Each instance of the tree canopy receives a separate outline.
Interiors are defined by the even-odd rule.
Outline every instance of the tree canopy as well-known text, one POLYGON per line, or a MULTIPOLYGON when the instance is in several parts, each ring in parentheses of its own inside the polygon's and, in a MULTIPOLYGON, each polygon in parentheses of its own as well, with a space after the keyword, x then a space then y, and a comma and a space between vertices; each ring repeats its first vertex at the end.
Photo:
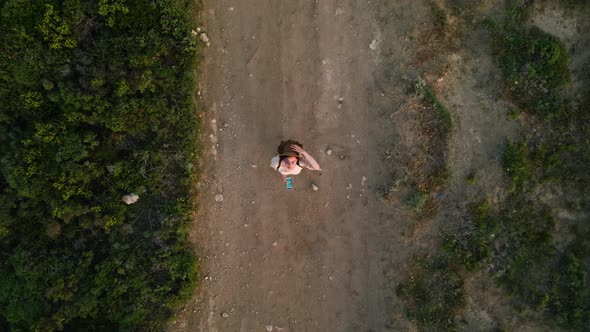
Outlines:
POLYGON ((43 1, 7 0, 0 3, 0 139, 0 321, 13 330, 132 330, 159 329, 179 299, 191 291, 197 270, 195 259, 188 248, 185 231, 191 207, 189 192, 197 123, 192 99, 198 40, 191 34, 188 1, 79 0, 43 1), (131 193, 138 195, 140 200, 130 206, 120 198, 131 193))

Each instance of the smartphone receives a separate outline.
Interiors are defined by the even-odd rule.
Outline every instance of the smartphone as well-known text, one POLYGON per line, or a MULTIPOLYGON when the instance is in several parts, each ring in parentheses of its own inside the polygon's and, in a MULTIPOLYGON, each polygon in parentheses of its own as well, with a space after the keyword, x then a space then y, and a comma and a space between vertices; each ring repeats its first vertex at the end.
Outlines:
POLYGON ((286 189, 293 189, 293 181, 291 177, 287 177, 286 180, 286 189))

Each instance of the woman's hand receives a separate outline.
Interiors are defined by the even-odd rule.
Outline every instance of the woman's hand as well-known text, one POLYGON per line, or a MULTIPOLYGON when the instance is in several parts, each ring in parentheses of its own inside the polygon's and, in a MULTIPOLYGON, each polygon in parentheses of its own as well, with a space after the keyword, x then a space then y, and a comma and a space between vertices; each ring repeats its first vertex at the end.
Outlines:
POLYGON ((300 146, 296 145, 291 145, 291 150, 296 152, 298 153, 302 156, 310 163, 310 167, 306 167, 309 169, 314 170, 321 170, 320 166, 314 158, 302 148, 300 146))
POLYGON ((294 144, 292 145, 291 146, 291 150, 303 155, 306 155, 307 154, 305 150, 304 150, 299 146, 294 144))

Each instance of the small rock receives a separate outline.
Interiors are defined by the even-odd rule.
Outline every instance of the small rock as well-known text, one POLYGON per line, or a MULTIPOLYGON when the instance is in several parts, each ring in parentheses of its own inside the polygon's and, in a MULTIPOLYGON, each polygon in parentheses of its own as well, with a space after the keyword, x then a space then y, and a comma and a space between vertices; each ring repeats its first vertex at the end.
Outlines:
POLYGON ((199 37, 200 37, 200 38, 206 45, 208 48, 210 45, 210 40, 208 36, 205 32, 202 32, 199 37))
POLYGON ((226 122, 224 122, 223 125, 223 127, 227 128, 228 126, 229 128, 229 124, 226 122))
POLYGON ((312 183, 311 187, 314 191, 318 191, 319 189, 317 185, 313 184, 312 183))
POLYGON ((364 176, 362 176, 361 182, 361 186, 364 186, 366 181, 367 181, 367 178, 364 176))
POLYGON ((331 155, 332 154, 332 150, 331 149, 327 149, 326 152, 327 155, 331 155))
POLYGON ((271 332, 273 330, 273 326, 271 325, 267 325, 266 328, 267 331, 271 332))
POLYGON ((135 203, 139 198, 139 196, 133 193, 130 194, 126 195, 125 194, 122 198, 123 202, 129 205, 135 203))
POLYGON ((222 312, 221 315, 223 318, 228 318, 229 316, 230 315, 226 312, 222 312))
POLYGON ((222 202, 224 198, 222 194, 217 194, 215 197, 215 201, 218 202, 222 202))
POLYGON ((375 51, 377 48, 377 42, 378 44, 377 40, 373 39, 375 40, 372 40, 369 46, 369 48, 373 51, 375 51))
POLYGON ((339 159, 344 160, 345 158, 346 157, 342 154, 340 154, 339 157, 339 159))

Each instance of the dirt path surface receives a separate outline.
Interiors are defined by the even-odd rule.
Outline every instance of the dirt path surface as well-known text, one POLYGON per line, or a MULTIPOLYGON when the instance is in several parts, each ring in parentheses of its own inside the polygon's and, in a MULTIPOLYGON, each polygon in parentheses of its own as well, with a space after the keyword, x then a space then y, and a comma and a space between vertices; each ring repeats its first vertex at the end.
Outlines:
POLYGON ((367 92, 372 84, 372 75, 378 53, 373 4, 353 0, 303 1, 205 1, 202 20, 211 42, 205 53, 206 60, 200 92, 209 111, 203 119, 206 165, 199 186, 202 206, 191 237, 198 247, 202 270, 202 287, 171 327, 175 331, 343 331, 382 331, 389 318, 387 298, 390 294, 383 282, 382 244, 386 238, 383 229, 393 229, 379 221, 374 192, 378 163, 377 137, 372 133, 372 123, 367 92), (297 138, 322 166, 323 173, 305 171, 294 179, 294 190, 286 191, 279 175, 268 166, 280 139, 297 138), (319 191, 311 190, 312 182, 319 187, 319 191))

